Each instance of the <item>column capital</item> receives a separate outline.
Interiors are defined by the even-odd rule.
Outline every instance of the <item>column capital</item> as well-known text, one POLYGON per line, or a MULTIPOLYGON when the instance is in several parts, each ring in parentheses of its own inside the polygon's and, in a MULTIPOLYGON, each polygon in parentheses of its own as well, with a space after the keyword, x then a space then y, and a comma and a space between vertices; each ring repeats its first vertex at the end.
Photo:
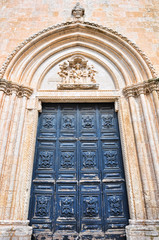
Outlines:
POLYGON ((22 97, 24 96, 28 98, 32 95, 33 91, 33 89, 29 87, 15 83, 11 81, 8 81, 4 79, 0 79, 0 91, 2 91, 7 95, 11 95, 14 91, 18 97, 22 97))
POLYGON ((156 79, 151 79, 147 81, 142 82, 142 83, 135 84, 128 86, 123 89, 123 93, 127 98, 130 97, 137 97, 141 94, 148 94, 152 92, 153 91, 159 91, 159 78, 154 78, 156 79))

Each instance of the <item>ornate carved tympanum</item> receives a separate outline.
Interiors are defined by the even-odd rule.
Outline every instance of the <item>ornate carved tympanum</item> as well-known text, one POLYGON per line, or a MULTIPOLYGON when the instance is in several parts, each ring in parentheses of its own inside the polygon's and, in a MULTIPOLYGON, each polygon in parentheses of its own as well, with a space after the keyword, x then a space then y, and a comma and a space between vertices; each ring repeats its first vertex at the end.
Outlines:
POLYGON ((60 85, 59 83, 57 87, 59 89, 98 89, 99 85, 97 83, 96 85, 95 75, 97 71, 95 70, 93 65, 89 65, 87 64, 87 60, 80 56, 77 56, 67 61, 65 61, 61 64, 59 65, 60 69, 60 70, 58 73, 62 80, 60 85))

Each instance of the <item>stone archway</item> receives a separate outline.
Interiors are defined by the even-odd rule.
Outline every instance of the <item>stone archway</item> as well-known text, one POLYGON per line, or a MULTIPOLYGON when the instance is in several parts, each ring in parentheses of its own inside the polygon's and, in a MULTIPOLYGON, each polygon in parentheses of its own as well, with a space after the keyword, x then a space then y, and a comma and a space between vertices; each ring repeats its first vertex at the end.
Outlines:
POLYGON ((144 240, 145 233, 150 238, 152 232, 157 235, 158 218, 157 195, 158 185, 159 179, 158 174, 158 121, 156 117, 159 111, 158 94, 158 83, 154 69, 144 54, 130 41, 121 35, 110 29, 86 22, 75 21, 51 27, 40 32, 29 38, 16 48, 6 61, 1 70, 1 76, 4 80, 0 81, 1 113, 1 130, 3 137, 1 140, 1 157, 2 161, 1 168, 1 184, 3 191, 1 195, 1 201, 3 205, 1 212, 2 219, 0 223, 0 227, 3 231, 5 235, 8 230, 12 236, 16 230, 18 235, 21 231, 30 238, 31 230, 27 221, 31 180, 38 114, 41 109, 41 102, 116 102, 116 111, 118 111, 126 178, 130 213, 130 224, 127 228, 127 233, 128 239, 134 239, 140 235, 144 240), (75 55, 80 55, 85 57, 89 61, 95 64, 107 77, 102 80, 102 76, 98 75, 99 89, 62 91, 56 89, 56 82, 49 84, 49 74, 55 73, 57 65, 75 55))

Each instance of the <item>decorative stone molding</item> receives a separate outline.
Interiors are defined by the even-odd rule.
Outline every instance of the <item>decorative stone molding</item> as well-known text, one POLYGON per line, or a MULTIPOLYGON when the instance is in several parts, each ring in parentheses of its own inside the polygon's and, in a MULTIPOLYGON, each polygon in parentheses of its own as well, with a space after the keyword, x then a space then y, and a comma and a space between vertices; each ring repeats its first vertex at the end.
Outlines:
POLYGON ((121 94, 120 91, 102 91, 104 92, 100 91, 96 92, 97 91, 87 91, 89 92, 80 91, 80 96, 77 91, 66 91, 64 95, 63 91, 61 95, 58 91, 56 92, 50 92, 46 91, 48 92, 39 92, 37 93, 37 97, 40 101, 45 102, 51 101, 56 102, 66 101, 69 102, 97 102, 114 101, 118 100, 121 94))
POLYGON ((127 87, 123 89, 123 93, 127 98, 130 97, 137 97, 141 94, 148 94, 153 91, 159 91, 159 78, 155 78, 157 79, 153 79, 151 80, 145 81, 142 83, 132 85, 127 87))
POLYGON ((27 96, 25 97, 29 98, 33 92, 33 89, 32 89, 28 87, 22 86, 24 85, 19 85, 16 83, 10 82, 12 81, 7 81, 3 79, 0 79, 0 91, 2 91, 7 95, 11 95, 14 91, 18 97, 20 97, 27 96))
POLYGON ((58 72, 59 75, 62 79, 62 83, 57 85, 57 88, 60 89, 84 89, 98 89, 99 85, 97 83, 96 85, 95 74, 97 71, 95 70, 93 65, 87 65, 87 60, 80 56, 76 56, 74 57, 66 62, 66 61, 59 65, 60 69, 60 72, 58 72))
POLYGON ((47 33, 48 34, 49 32, 52 33, 52 31, 60 29, 68 26, 69 27, 75 26, 80 27, 78 26, 96 29, 121 40, 125 42, 137 51, 138 53, 146 63, 150 70, 153 78, 156 78, 157 76, 156 72, 153 66, 147 56, 137 47, 135 43, 132 42, 121 34, 118 33, 118 32, 111 29, 94 23, 86 22, 82 22, 78 21, 78 22, 73 21, 71 22, 67 22, 55 25, 47 28, 35 34, 28 38, 15 48, 15 50, 8 56, 6 60, 3 64, 0 70, 0 78, 3 78, 7 68, 11 61, 14 57, 23 47, 31 42, 31 41, 43 36, 47 33))
POLYGON ((83 7, 81 7, 79 1, 72 10, 72 15, 75 21, 79 21, 84 17, 85 11, 83 7))
POLYGON ((82 89, 82 90, 85 89, 98 89, 99 85, 97 84, 58 84, 57 87, 58 89, 65 90, 65 89, 69 90, 82 89))

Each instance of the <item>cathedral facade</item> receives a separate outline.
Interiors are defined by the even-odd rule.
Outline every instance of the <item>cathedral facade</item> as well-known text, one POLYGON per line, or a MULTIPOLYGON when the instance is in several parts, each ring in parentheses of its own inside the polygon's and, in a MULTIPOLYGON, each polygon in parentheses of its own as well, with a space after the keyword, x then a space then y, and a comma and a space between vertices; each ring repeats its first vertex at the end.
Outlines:
POLYGON ((83 0, 79 3, 75 1, 59 0, 42 0, 38 1, 26 0, 1 0, 1 33, 0 104, 0 212, 0 240, 62 239, 66 240, 77 239, 87 240, 102 239, 155 240, 159 239, 159 91, 159 66, 158 62, 159 50, 159 4, 157 0, 119 0, 115 1, 105 0, 83 0))

